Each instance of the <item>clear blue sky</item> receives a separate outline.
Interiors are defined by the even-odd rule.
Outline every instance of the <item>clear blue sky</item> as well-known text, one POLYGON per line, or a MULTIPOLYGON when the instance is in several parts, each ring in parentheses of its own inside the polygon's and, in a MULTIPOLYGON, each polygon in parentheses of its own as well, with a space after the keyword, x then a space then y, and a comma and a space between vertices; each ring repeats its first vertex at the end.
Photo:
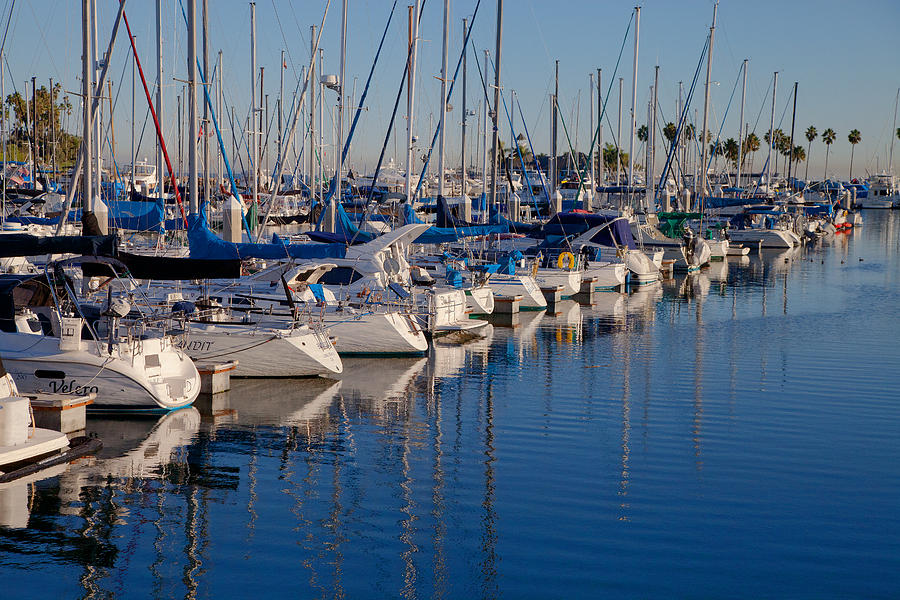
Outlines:
MULTIPOLYGON (((724 0, 719 8, 712 76, 712 131, 721 123, 742 59, 751 59, 745 120, 761 135, 768 127, 769 106, 762 104, 771 87, 772 71, 780 71, 776 122, 780 120, 794 81, 799 81, 796 144, 809 124, 839 133, 831 152, 830 171, 846 178, 850 152, 847 133, 857 127, 863 136, 856 150, 854 174, 886 166, 896 90, 900 84, 900 61, 895 47, 900 4, 894 0, 875 0, 852 3, 839 0, 819 0, 735 2, 724 0)), ((588 135, 588 73, 602 67, 606 91, 633 7, 629 2, 505 0, 502 82, 505 92, 517 91, 537 153, 549 151, 549 100, 555 59, 560 59, 560 105, 574 139, 577 106, 578 148, 586 148, 588 135)), ((712 0, 650 0, 642 4, 637 121, 646 122, 647 99, 655 65, 660 65, 660 101, 666 120, 673 120, 678 81, 689 85, 711 21, 712 0)), ((81 3, 74 0, 18 0, 5 50, 11 69, 5 83, 8 94, 13 80, 20 89, 31 76, 62 81, 66 90, 80 90, 81 3)), ((274 111, 281 49, 288 51, 285 87, 293 91, 301 66, 308 62, 309 26, 320 21, 325 0, 258 0, 257 5, 258 64, 266 67, 266 90, 274 111)), ((407 2, 399 3, 354 144, 353 165, 360 170, 371 170, 381 146, 405 60, 407 2)), ((249 3, 236 0, 209 0, 211 55, 223 50, 227 103, 245 116, 249 100, 249 3)), ((442 0, 427 0, 422 22, 416 119, 419 138, 430 139, 429 115, 436 115, 439 94, 442 0)), ((391 0, 350 0, 347 90, 357 76, 362 87, 391 6, 391 0)), ((186 73, 185 29, 177 0, 164 0, 165 87, 168 97, 167 140, 174 146, 174 98, 186 73)), ((131 105, 130 65, 123 76, 128 40, 121 32, 112 58, 111 79, 122 90, 115 113, 117 156, 126 162, 130 153, 131 105)), ((131 0, 126 6, 148 79, 155 79, 155 1, 131 0)), ((477 51, 494 47, 496 1, 483 0, 471 39, 477 51)), ((323 40, 327 72, 337 72, 341 2, 332 0, 323 40)), ((461 19, 473 13, 475 0, 451 1, 451 71, 461 44, 461 19)), ((457 164, 459 151, 460 89, 457 85, 448 122, 449 164, 457 164)), ((99 0, 101 45, 105 48, 118 2, 99 0)), ((618 75, 625 78, 626 113, 630 102, 632 39, 628 40, 618 75)), ((480 101, 478 74, 472 57, 469 62, 469 107, 475 109, 480 101)), ((725 121, 723 137, 737 136, 739 89, 725 121)), ((817 139, 811 151, 811 176, 821 177, 825 146, 817 139)), ((139 157, 151 156, 152 128, 148 125, 139 157)), ((615 85, 608 115, 615 122, 618 91, 615 85)), ((137 127, 142 127, 146 105, 139 95, 137 127)), ((780 127, 790 132, 790 107, 780 127)), ((692 105, 702 111, 702 88, 692 105)), ((404 128, 405 98, 397 122, 404 128)), ((79 128, 77 116, 70 121, 72 130, 79 128)), ((0 3, 7 13, 10 0, 0 3)))

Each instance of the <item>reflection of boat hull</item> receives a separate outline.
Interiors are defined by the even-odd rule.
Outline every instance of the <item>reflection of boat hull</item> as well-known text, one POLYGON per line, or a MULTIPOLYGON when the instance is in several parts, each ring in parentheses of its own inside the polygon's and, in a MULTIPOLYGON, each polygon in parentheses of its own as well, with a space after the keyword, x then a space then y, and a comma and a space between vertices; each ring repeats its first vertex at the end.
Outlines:
POLYGON ((318 378, 303 380, 273 380, 243 379, 235 381, 229 394, 229 405, 237 414, 237 423, 244 425, 266 425, 289 426, 319 420, 326 424, 328 410, 341 387, 341 383, 335 380, 318 378))
POLYGON ((295 377, 325 375, 341 372, 342 366, 339 356, 332 343, 324 336, 308 328, 289 330, 264 328, 254 329, 250 326, 213 323, 192 323, 190 331, 184 342, 185 351, 195 360, 238 360, 238 365, 233 375, 240 377, 295 377))
MULTIPOLYGON (((369 397, 379 401, 401 398, 409 391, 410 385, 423 370, 428 360, 424 357, 408 358, 348 359, 345 363, 345 370, 339 377, 341 384, 340 392, 346 397, 369 397)), ((436 346, 443 347, 439 342, 436 346)))
POLYGON ((732 242, 756 245, 765 248, 790 248, 801 243, 798 236, 792 232, 786 230, 774 229, 744 229, 729 231, 729 237, 732 242))

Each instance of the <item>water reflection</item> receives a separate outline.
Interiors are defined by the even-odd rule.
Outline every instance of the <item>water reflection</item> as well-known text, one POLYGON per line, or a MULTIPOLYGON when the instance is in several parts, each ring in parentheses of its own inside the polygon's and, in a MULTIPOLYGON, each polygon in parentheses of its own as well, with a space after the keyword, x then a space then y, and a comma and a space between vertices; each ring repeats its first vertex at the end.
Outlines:
MULTIPOLYGON (((746 579, 746 564, 771 580, 792 557, 823 557, 823 570, 848 557, 844 549, 828 551, 833 539, 856 540, 885 565, 891 555, 872 541, 867 520, 853 518, 856 504, 888 513, 896 487, 884 467, 896 454, 893 404, 872 405, 866 393, 852 397, 840 379, 821 384, 830 349, 808 344, 843 306, 827 278, 891 282, 897 261, 878 268, 882 222, 876 221, 862 264, 862 251, 848 235, 823 238, 817 246, 786 252, 758 252, 626 293, 596 293, 589 304, 562 301, 552 312, 521 312, 514 327, 496 325, 473 340, 437 339, 425 358, 348 359, 338 379, 234 380, 232 391, 198 412, 180 411, 158 421, 98 421, 94 427, 108 443, 103 455, 14 489, 0 486, 0 563, 26 582, 36 565, 61 580, 62 597, 120 595, 139 588, 152 597, 284 596, 299 597, 551 597, 563 588, 571 595, 589 597, 606 585, 636 596, 689 596, 699 574, 716 597, 743 584, 747 596, 772 595, 746 579), (829 319, 803 313, 822 296, 829 319), (844 510, 834 498, 852 498, 854 508, 844 510), (744 550, 764 548, 771 561, 744 550), (877 444, 857 432, 869 427, 877 444), (647 563, 658 576, 646 578, 647 563)), ((788 595, 798 595, 827 571, 812 568, 799 583, 786 581, 788 595)), ((884 318, 880 324, 894 333, 895 320, 884 318)))
POLYGON ((229 406, 234 412, 235 423, 246 426, 268 426, 303 427, 310 431, 314 428, 326 428, 329 424, 328 412, 341 385, 340 381, 324 378, 307 378, 297 379, 286 378, 282 379, 232 379, 232 388, 227 396, 229 406))

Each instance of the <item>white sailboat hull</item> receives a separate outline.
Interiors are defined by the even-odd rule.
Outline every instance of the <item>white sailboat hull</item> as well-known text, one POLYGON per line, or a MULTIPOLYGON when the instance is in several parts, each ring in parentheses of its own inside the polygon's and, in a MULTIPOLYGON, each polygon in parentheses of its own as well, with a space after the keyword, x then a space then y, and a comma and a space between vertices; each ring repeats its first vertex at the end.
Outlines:
MULTIPOLYGON (((184 354, 164 347, 159 339, 141 340, 143 352, 132 359, 106 355, 102 356, 86 350, 60 351, 58 338, 17 333, 1 333, 0 338, 4 365, 22 393, 46 393, 76 395, 96 393, 93 409, 154 410, 172 410, 192 404, 200 392, 200 377, 192 361, 184 354)), ((94 342, 84 341, 85 346, 94 342)))
POLYGON ((306 327, 292 330, 234 324, 210 323, 192 323, 190 330, 183 342, 184 350, 195 360, 221 361, 238 360, 238 365, 233 375, 239 377, 297 377, 327 375, 342 372, 342 363, 334 346, 325 336, 306 327))
POLYGON ((868 197, 857 200, 857 205, 859 208, 870 209, 891 209, 896 207, 900 201, 900 198, 889 196, 883 197, 868 197))
POLYGON ((626 278, 627 270, 624 263, 609 263, 604 265, 599 265, 593 264, 587 267, 583 273, 583 279, 597 278, 592 285, 592 291, 608 290, 616 288, 624 284, 626 278))
POLYGON ((492 288, 487 285, 477 287, 473 287, 465 290, 466 296, 466 308, 467 312, 477 314, 492 314, 494 310, 494 293, 492 288))
POLYGON ((324 315, 324 322, 327 332, 336 338, 335 347, 340 355, 374 355, 378 354, 389 355, 422 354, 428 349, 428 342, 422 330, 411 316, 399 312, 367 313, 358 312, 352 313, 329 311, 324 315))
POLYGON ((786 230, 776 229, 743 229, 741 230, 730 230, 728 233, 730 241, 741 244, 757 245, 766 248, 791 248, 801 242, 798 236, 792 232, 786 230))
POLYGON ((530 276, 522 275, 505 275, 495 274, 490 278, 490 283, 496 297, 505 297, 522 296, 520 308, 527 310, 540 310, 547 308, 547 303, 540 289, 534 280, 530 276))
POLYGON ((655 251, 653 260, 645 252, 638 250, 632 250, 625 253, 623 259, 625 266, 632 275, 632 282, 638 285, 643 285, 656 282, 660 279, 660 267, 663 255, 662 251, 655 251))
POLYGON ((570 297, 579 292, 582 279, 582 271, 578 270, 570 270, 551 268, 539 268, 535 279, 540 288, 563 286, 562 297, 570 297))

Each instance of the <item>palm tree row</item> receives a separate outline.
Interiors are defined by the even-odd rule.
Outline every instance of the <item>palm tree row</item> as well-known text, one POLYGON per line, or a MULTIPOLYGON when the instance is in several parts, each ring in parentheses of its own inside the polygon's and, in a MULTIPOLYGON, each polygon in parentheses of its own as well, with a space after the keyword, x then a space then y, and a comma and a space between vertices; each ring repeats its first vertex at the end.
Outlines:
MULTIPOLYGON (((811 124, 804 133, 808 143, 805 149, 800 146, 791 147, 791 138, 780 129, 775 129, 773 134, 766 132, 762 138, 767 144, 771 144, 776 153, 776 164, 773 172, 777 172, 779 154, 792 164, 806 163, 805 179, 809 180, 809 163, 808 159, 811 155, 812 144, 819 136, 817 128, 811 124)), ((755 133, 750 132, 742 142, 739 153, 738 142, 733 138, 729 138, 723 143, 710 145, 710 156, 721 155, 736 168, 739 154, 742 168, 750 156, 750 172, 752 172, 754 155, 760 148, 760 140, 755 133)), ((822 178, 827 178, 830 147, 835 141, 837 134, 832 128, 826 128, 821 135, 821 140, 826 146, 825 172, 822 178)), ((848 133, 848 140, 851 145, 850 176, 851 178, 855 151, 855 146, 862 140, 860 130, 854 129, 848 133)), ((663 127, 663 134, 670 148, 676 142, 677 128, 674 123, 670 122, 663 127)), ((682 136, 685 140, 694 140, 695 128, 689 124, 684 129, 682 136)), ((646 126, 641 126, 636 134, 641 142, 647 141, 648 133, 646 126)), ((900 140, 900 127, 895 133, 900 140)), ((611 161, 615 162, 614 155, 611 161)))

